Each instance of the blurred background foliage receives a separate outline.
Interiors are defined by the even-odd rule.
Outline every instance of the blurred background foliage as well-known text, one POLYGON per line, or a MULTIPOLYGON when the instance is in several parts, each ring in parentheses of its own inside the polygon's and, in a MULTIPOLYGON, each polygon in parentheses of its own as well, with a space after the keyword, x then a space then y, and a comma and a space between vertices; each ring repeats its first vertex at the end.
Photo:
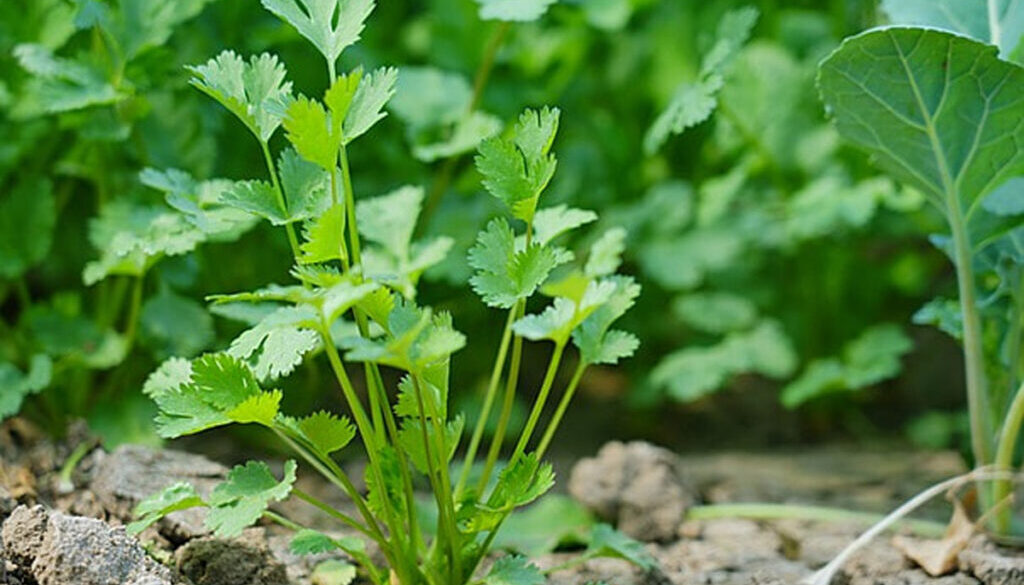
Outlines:
MULTIPOLYGON (((495 316, 468 290, 465 253, 494 208, 471 162, 479 139, 502 130, 523 107, 551 104, 564 111, 558 140, 559 168, 545 202, 603 211, 594 235, 615 224, 627 228, 627 270, 640 278, 645 292, 626 325, 642 337, 642 351, 619 372, 597 370, 583 382, 580 403, 565 422, 566 443, 585 449, 609 436, 646 437, 681 448, 764 446, 830 439, 869 441, 903 436, 932 447, 957 446, 963 437, 962 379, 956 343, 922 324, 948 318, 936 305, 917 313, 930 297, 953 290, 953 276, 940 254, 915 235, 942 230, 941 222, 916 193, 902 189, 873 170, 863 156, 841 145, 814 92, 815 65, 844 37, 886 20, 872 0, 715 0, 560 0, 533 23, 481 21, 476 0, 388 0, 377 7, 359 44, 343 56, 345 67, 395 65, 401 73, 389 117, 350 153, 358 196, 377 195, 409 182, 427 188, 427 233, 451 235, 456 243, 447 261, 427 273, 429 302, 449 309, 472 342, 455 363, 456 379, 477 382, 455 390, 465 407, 478 398, 495 345, 495 316)), ((328 72, 294 32, 251 0, 5 0, 0 8, 0 418, 20 411, 57 433, 70 417, 83 416, 111 442, 150 440, 150 403, 139 393, 146 376, 160 360, 224 347, 254 316, 231 311, 213 320, 201 308, 205 295, 259 286, 270 272, 285 280, 290 257, 284 235, 232 216, 215 238, 191 229, 189 201, 215 214, 219 180, 264 176, 262 153, 240 124, 189 85, 185 65, 202 63, 229 46, 244 56, 272 51, 285 63, 298 93, 321 93, 328 72), (145 169, 181 169, 185 174, 143 175, 145 169)), ((303 408, 333 398, 327 377, 310 365, 290 382, 286 399, 303 408)), ((529 393, 542 373, 526 367, 522 390, 529 393)))

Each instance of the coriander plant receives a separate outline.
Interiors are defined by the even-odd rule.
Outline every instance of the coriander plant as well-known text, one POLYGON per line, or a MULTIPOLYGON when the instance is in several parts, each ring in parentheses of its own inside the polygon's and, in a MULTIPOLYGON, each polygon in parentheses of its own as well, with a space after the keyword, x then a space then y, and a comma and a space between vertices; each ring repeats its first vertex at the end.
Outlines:
MULTIPOLYGON (((265 463, 251 462, 233 469, 225 482, 204 498, 187 484, 174 485, 138 505, 139 531, 172 511, 199 506, 210 508, 206 524, 220 536, 231 536, 264 517, 298 530, 291 547, 300 554, 342 549, 359 563, 372 583, 454 585, 470 582, 509 514, 550 490, 555 474, 543 458, 588 365, 613 364, 635 352, 639 340, 611 325, 632 306, 641 289, 631 278, 617 274, 625 232, 611 229, 593 243, 585 262, 574 268, 575 254, 557 243, 561 236, 597 219, 596 213, 564 206, 540 207, 540 199, 557 167, 552 151, 561 113, 556 109, 525 110, 512 130, 481 142, 475 162, 486 189, 506 206, 509 216, 491 219, 468 254, 472 287, 488 306, 504 311, 504 321, 482 411, 472 432, 448 407, 450 359, 467 343, 448 314, 416 303, 422 272, 442 260, 452 245, 450 238, 414 239, 425 192, 417 187, 403 186, 383 196, 356 199, 347 150, 379 122, 396 83, 396 69, 338 71, 339 56, 358 40, 374 4, 370 0, 263 0, 263 6, 297 29, 325 58, 330 85, 321 98, 294 95, 283 63, 270 53, 245 58, 227 50, 204 64, 191 67, 193 85, 228 109, 247 127, 261 148, 267 178, 235 182, 218 193, 220 205, 261 217, 284 230, 294 258, 293 283, 210 298, 216 307, 250 305, 263 317, 222 352, 164 362, 143 389, 158 404, 157 428, 164 438, 178 437, 233 423, 263 426, 355 504, 357 514, 345 514, 294 487, 298 464, 289 460, 279 481, 265 463), (322 412, 295 418, 279 411, 283 393, 273 385, 306 358, 325 354, 350 414, 322 412), (291 493, 379 546, 387 566, 376 566, 360 538, 337 538, 302 527, 267 508, 291 493), (550 342, 550 361, 523 429, 515 436, 509 422, 518 386, 524 341, 550 342), (334 457, 359 436, 367 458, 364 495, 334 457), (425 478, 437 522, 422 516, 414 490, 425 478), (539 292, 554 299, 543 311, 529 313, 527 303, 539 292), (484 426, 497 407, 498 430, 484 449, 484 426), (270 140, 282 127, 289 145, 274 155, 270 140), (501 461, 501 446, 508 436, 518 439, 507 460, 501 461), (465 458, 457 474, 451 464, 462 443, 467 443, 465 458), (561 386, 557 407, 544 425, 540 419, 561 386), (568 383, 560 378, 563 363, 574 362, 568 383), (362 386, 348 369, 355 364, 362 371, 362 386), (401 376, 393 389, 391 371, 401 376)), ((651 561, 634 543, 606 527, 596 530, 585 556, 617 555, 648 566, 651 561)), ((529 584, 543 582, 543 574, 520 557, 506 557, 495 562, 486 581, 529 584)), ((174 176, 151 172, 149 182, 172 185, 174 176)), ((488 10, 513 10, 511 3, 490 2, 488 10)))
MULTIPOLYGON (((963 342, 972 451, 975 465, 1009 470, 1015 465, 1024 413, 1024 363, 1021 344, 1024 309, 1021 269, 1024 265, 1024 207, 1020 188, 1024 185, 1024 74, 1021 38, 1024 28, 1024 16, 1007 1, 989 0, 985 2, 884 2, 884 8, 897 26, 877 29, 849 38, 820 65, 818 84, 823 99, 843 137, 871 154, 875 162, 895 178, 921 192, 944 217, 951 233, 931 239, 952 261, 957 275, 957 300, 936 299, 918 313, 917 321, 933 323, 963 342)), ((981 490, 983 509, 1004 505, 1010 485, 998 481, 994 488, 981 490)), ((1004 535, 1011 527, 1008 509, 994 515, 993 528, 1004 535)))

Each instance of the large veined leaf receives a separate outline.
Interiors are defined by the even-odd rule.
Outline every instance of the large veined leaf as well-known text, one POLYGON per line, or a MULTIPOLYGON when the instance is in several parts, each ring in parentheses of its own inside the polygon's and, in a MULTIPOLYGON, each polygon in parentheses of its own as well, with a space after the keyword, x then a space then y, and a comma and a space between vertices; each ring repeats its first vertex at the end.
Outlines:
POLYGON ((881 7, 894 25, 919 25, 945 29, 1000 46, 1000 55, 1007 59, 1015 56, 1019 63, 1023 57, 1021 39, 1024 34, 1024 1, 1020 0, 882 0, 881 7))
POLYGON ((994 218, 980 205, 984 197, 1008 179, 1024 172, 1024 69, 998 58, 996 47, 942 31, 910 28, 883 28, 850 38, 820 65, 818 85, 843 137, 871 153, 878 164, 895 176, 922 191, 948 213, 957 215, 950 221, 966 221, 975 248, 1006 231, 1014 218, 994 218))

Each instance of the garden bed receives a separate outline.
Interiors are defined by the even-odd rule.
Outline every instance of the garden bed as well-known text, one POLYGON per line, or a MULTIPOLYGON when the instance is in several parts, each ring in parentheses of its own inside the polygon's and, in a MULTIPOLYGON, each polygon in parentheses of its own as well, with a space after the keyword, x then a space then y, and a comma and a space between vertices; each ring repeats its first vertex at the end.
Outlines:
MULTIPOLYGON (((683 521, 684 512, 695 505, 758 501, 827 505, 882 512, 928 484, 962 471, 958 456, 950 453, 856 452, 833 448, 790 454, 718 454, 679 457, 644 443, 610 443, 597 455, 561 473, 560 486, 594 512, 644 544, 661 568, 648 572, 619 559, 597 559, 548 575, 551 583, 571 585, 602 581, 611 585, 654 584, 746 584, 795 583, 830 560, 864 528, 856 523, 795 520, 757 521, 739 518, 683 521)), ((18 421, 3 426, 0 505, 4 567, 0 583, 26 585, 127 583, 137 585, 183 584, 208 585, 310 584, 315 568, 330 556, 299 557, 288 552, 289 532, 269 523, 248 530, 239 538, 228 541, 211 538, 203 527, 201 509, 176 513, 142 534, 139 540, 126 536, 121 526, 131 520, 131 510, 140 499, 172 482, 185 480, 208 492, 228 468, 202 456, 173 450, 123 447, 109 453, 97 448, 87 454, 72 474, 72 486, 61 481, 59 470, 72 451, 68 444, 46 441, 18 421)), ((861 552, 839 573, 834 583, 873 585, 928 583, 951 585, 1024 583, 1024 557, 997 548, 978 535, 959 556, 959 567, 949 575, 933 579, 912 564, 883 537, 861 552)), ((301 502, 289 501, 278 508, 283 514, 324 530, 338 529, 301 502)), ((313 478, 304 479, 302 487, 344 510, 347 503, 313 478)), ((545 570, 572 559, 576 552, 565 550, 541 555, 533 560, 545 570)), ((73 431, 69 440, 80 444, 88 438, 73 431)), ((522 541, 532 535, 514 534, 522 541)))

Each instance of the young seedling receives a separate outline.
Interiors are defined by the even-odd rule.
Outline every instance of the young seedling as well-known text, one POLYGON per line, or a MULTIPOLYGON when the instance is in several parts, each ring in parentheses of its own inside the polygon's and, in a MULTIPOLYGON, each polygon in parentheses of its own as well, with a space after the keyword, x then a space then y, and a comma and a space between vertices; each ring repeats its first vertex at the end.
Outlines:
MULTIPOLYGON (((584 265, 571 270, 576 255, 556 243, 561 236, 596 219, 596 213, 561 206, 540 208, 540 199, 558 164, 551 150, 560 120, 558 109, 526 110, 510 133, 482 142, 476 162, 486 190, 506 204, 511 216, 492 219, 469 254, 473 288, 489 306, 508 311, 484 402, 457 479, 450 470, 464 431, 464 418, 448 411, 450 359, 467 343, 449 314, 416 304, 420 275, 443 258, 452 242, 448 237, 419 242, 413 239, 424 196, 422 189, 406 186, 380 197, 356 200, 347 148, 382 119, 396 79, 395 69, 335 71, 341 51, 356 42, 373 7, 372 0, 300 0, 264 0, 263 4, 305 36, 326 59, 330 85, 321 99, 293 95, 282 63, 269 54, 244 59, 229 51, 192 69, 193 85, 225 106, 253 133, 263 153, 269 180, 239 181, 221 195, 221 203, 259 216, 285 229, 294 257, 293 284, 210 298, 215 305, 251 303, 266 315, 223 351, 191 360, 169 359, 150 378, 145 389, 161 409, 156 422, 161 436, 174 438, 233 423, 266 427, 310 467, 352 499, 358 513, 346 514, 295 488, 297 463, 288 461, 279 480, 263 462, 236 467, 208 498, 184 483, 173 486, 139 504, 135 532, 173 511, 200 505, 209 508, 207 524, 219 536, 231 536, 264 517, 297 530, 291 549, 301 554, 341 549, 358 562, 372 583, 459 585, 471 581, 508 515, 543 495, 554 483, 553 467, 541 461, 588 365, 613 364, 637 350, 638 339, 610 326, 631 307, 641 289, 630 277, 618 275, 624 232, 612 229, 595 242, 584 265), (280 412, 282 391, 272 385, 309 356, 325 353, 348 407, 349 417, 321 411, 298 419, 280 412), (550 361, 526 423, 507 462, 498 465, 517 389, 524 340, 552 342, 550 361), (364 537, 338 538, 304 528, 268 510, 270 504, 293 494, 364 537), (359 436, 367 457, 364 495, 334 457, 359 436), (503 376, 506 380, 498 425, 476 482, 471 474, 503 376), (571 344, 579 350, 574 370, 548 423, 540 425, 544 408, 560 382, 560 367, 571 344), (413 490, 421 477, 428 482, 437 523, 425 521, 413 490), (554 299, 542 312, 526 315, 527 301, 539 291, 554 299), (345 363, 361 365, 367 393, 361 397, 345 363), (269 141, 281 126, 290 145, 274 158, 269 141), (376 542, 387 564, 379 567, 366 553, 364 538, 376 542), (395 390, 385 383, 384 368, 402 374, 395 390)), ((649 567, 653 561, 633 542, 603 526, 594 535, 588 556, 617 555, 649 567)), ((495 563, 485 581, 530 585, 543 582, 543 574, 521 557, 506 557, 495 563)))
MULTIPOLYGON (((1017 46, 1018 39, 1008 39, 991 1, 987 12, 982 5, 971 6, 972 20, 988 24, 990 44, 938 29, 900 26, 873 30, 850 38, 821 63, 818 82, 822 97, 844 139, 869 152, 880 167, 908 186, 920 191, 944 216, 951 234, 932 239, 952 260, 957 273, 958 311, 943 303, 932 304, 926 314, 963 341, 972 451, 976 467, 994 465, 997 471, 1008 471, 1013 467, 1024 410, 1024 391, 1018 388, 1022 380, 1021 342, 1024 294, 1021 286, 1024 234, 1020 188, 1024 167, 1024 68, 1000 57, 1000 45, 1017 46)), ((993 486, 981 486, 982 513, 998 505, 1009 495, 1009 482, 997 481, 993 486)), ((1010 528, 1010 509, 994 513, 991 528, 1005 535, 1010 528)), ((919 17, 927 21, 935 12, 928 8, 919 17)))

